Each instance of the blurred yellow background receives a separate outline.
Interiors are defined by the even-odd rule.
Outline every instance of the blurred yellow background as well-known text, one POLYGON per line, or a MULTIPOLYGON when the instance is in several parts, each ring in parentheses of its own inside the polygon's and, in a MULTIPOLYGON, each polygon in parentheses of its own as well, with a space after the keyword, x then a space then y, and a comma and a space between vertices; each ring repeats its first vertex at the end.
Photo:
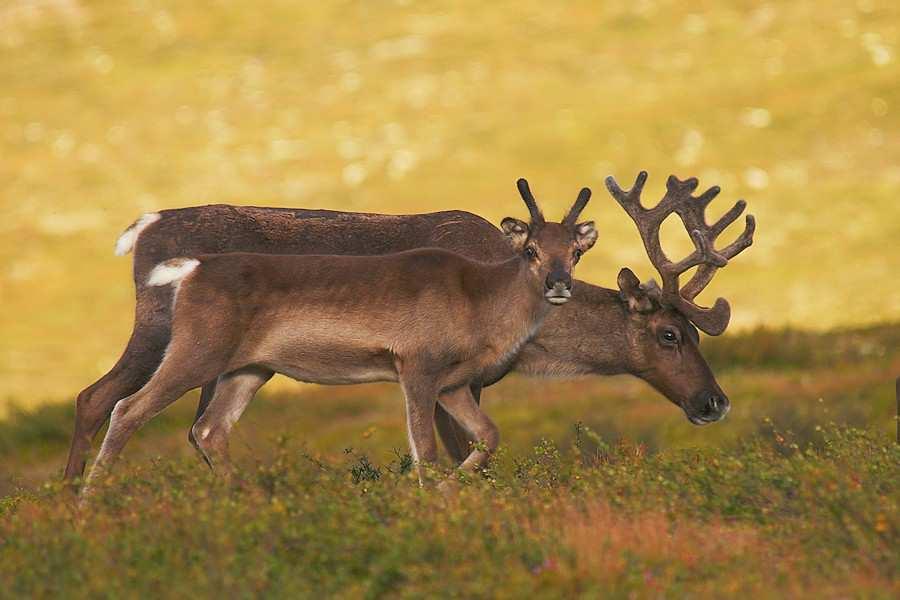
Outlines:
MULTIPOLYGON (((759 221, 755 245, 720 274, 701 299, 725 295, 734 306, 733 328, 791 325, 817 329, 900 319, 900 134, 900 4, 885 1, 699 2, 456 2, 247 2, 7 0, 0 5, 0 330, 0 404, 68 400, 113 364, 129 335, 133 306, 129 259, 112 256, 118 234, 142 212, 212 202, 400 213, 462 208, 497 222, 505 215, 526 215, 513 181, 525 175, 549 215, 561 214, 584 184, 596 192, 584 215, 598 223, 600 242, 579 266, 580 278, 611 287, 621 265, 652 275, 634 228, 601 183, 611 173, 628 187, 639 169, 651 172, 645 202, 658 200, 668 173, 700 177, 702 187, 720 184, 724 191, 710 209, 719 214, 743 196, 759 221)), ((667 222, 667 245, 676 255, 690 244, 676 223, 667 222)))

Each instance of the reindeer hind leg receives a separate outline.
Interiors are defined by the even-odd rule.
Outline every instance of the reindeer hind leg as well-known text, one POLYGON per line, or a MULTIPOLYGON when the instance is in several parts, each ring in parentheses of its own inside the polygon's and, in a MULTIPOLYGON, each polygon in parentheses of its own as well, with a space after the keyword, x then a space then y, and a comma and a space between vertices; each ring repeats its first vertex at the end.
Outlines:
POLYGON ((196 413, 191 427, 188 432, 188 441, 212 469, 212 466, 198 443, 194 433, 195 426, 204 413, 215 395, 218 378, 203 385, 201 389, 201 393, 196 413))
POLYGON ((70 482, 83 474, 93 439, 110 416, 117 402, 133 394, 146 384, 162 361, 170 336, 170 323, 168 310, 162 311, 154 308, 171 303, 170 297, 158 291, 139 293, 133 332, 123 353, 109 372, 78 394, 76 401, 74 429, 63 480, 70 482))
POLYGON ((205 356, 197 356, 194 342, 197 338, 189 327, 183 333, 174 337, 159 368, 147 384, 132 395, 116 404, 111 416, 110 425, 91 471, 83 493, 87 495, 90 487, 111 467, 132 435, 151 419, 189 390, 213 379, 224 370, 225 361, 209 353, 205 356))
MULTIPOLYGON (((469 455, 472 443, 476 441, 438 402, 435 408, 435 423, 442 442, 448 454, 455 465, 461 464, 469 455)), ((481 387, 474 385, 470 388, 475 403, 480 404, 481 387)))

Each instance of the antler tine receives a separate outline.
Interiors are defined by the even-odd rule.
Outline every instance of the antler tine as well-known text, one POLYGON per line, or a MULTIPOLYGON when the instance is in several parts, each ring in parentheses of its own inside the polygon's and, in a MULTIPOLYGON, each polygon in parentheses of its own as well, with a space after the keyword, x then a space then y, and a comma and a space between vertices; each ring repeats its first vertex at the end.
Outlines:
POLYGON ((545 221, 542 213, 538 206, 527 181, 523 178, 519 178, 517 181, 517 187, 522 198, 528 208, 531 218, 532 224, 542 223, 545 221))
POLYGON ((723 298, 718 298, 712 308, 703 308, 679 296, 666 299, 669 303, 688 319, 699 329, 708 335, 715 336, 721 335, 727 328, 730 318, 731 309, 729 303, 723 298))
POLYGON ((644 208, 641 203, 641 194, 648 175, 646 171, 641 171, 637 176, 634 184, 631 189, 626 192, 621 188, 612 176, 606 178, 605 183, 610 193, 632 219, 637 227, 651 262, 661 275, 665 287, 667 279, 667 266, 672 264, 662 250, 659 238, 659 227, 669 213, 664 214, 660 208, 663 202, 651 209, 644 208))
POLYGON ((690 233, 695 246, 695 251, 677 263, 671 264, 666 269, 677 276, 694 267, 703 264, 714 266, 718 268, 724 267, 727 263, 727 258, 723 256, 712 247, 708 239, 698 230, 694 230, 690 233))
POLYGON ((705 210, 709 203, 716 197, 717 197, 721 190, 720 186, 712 186, 695 199, 695 203, 697 204, 705 210))
MULTIPOLYGON (((713 265, 702 265, 687 284, 681 288, 681 294, 686 300, 691 301, 707 286, 713 277, 718 267, 713 265)), ((755 219, 753 215, 747 215, 745 229, 737 239, 717 253, 726 259, 726 261, 733 258, 752 244, 755 230, 755 219)))
POLYGON ((741 199, 724 215, 717 220, 710 228, 714 237, 719 235, 726 228, 738 218, 743 212, 746 207, 746 202, 741 199))
POLYGON ((683 181, 679 180, 675 175, 670 175, 667 179, 666 185, 668 190, 680 198, 682 195, 688 195, 698 187, 699 183, 698 179, 693 177, 687 179, 683 181))
POLYGON ((641 171, 637 176, 634 184, 631 189, 626 192, 621 188, 612 176, 608 176, 605 180, 606 186, 610 193, 614 198, 626 211, 629 215, 633 215, 644 210, 640 203, 640 198, 643 188, 648 176, 647 171, 641 171))
POLYGON ((569 227, 574 226, 580 214, 584 209, 590 198, 592 193, 589 188, 585 187, 580 192, 575 202, 561 223, 569 227))
POLYGON ((719 252, 729 260, 747 248, 752 245, 756 226, 755 216, 747 214, 746 219, 745 229, 737 239, 719 252))

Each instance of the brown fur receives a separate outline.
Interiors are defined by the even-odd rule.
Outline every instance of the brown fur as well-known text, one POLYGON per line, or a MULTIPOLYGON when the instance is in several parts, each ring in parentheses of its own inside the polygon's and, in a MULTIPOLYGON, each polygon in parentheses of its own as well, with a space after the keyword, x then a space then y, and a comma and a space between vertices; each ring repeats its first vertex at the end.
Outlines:
MULTIPOLYGON (((493 451, 498 440, 496 428, 482 412, 469 390, 480 388, 482 381, 506 370, 523 343, 532 337, 554 303, 564 301, 571 286, 570 270, 596 237, 590 224, 575 225, 573 213, 566 217, 566 224, 546 223, 534 210, 531 226, 516 221, 516 228, 525 227, 526 236, 512 235, 517 254, 499 263, 477 262, 446 250, 428 249, 373 256, 228 254, 195 256, 198 266, 176 280, 171 339, 160 367, 145 386, 117 404, 91 477, 112 464, 131 434, 185 391, 217 380, 244 389, 224 396, 227 384, 217 388, 193 430, 195 442, 211 466, 227 465, 227 434, 252 394, 274 371, 314 383, 339 384, 373 381, 399 381, 405 391, 411 451, 418 464, 436 460, 433 416, 437 401, 466 431, 493 451)), ((487 457, 475 449, 464 464, 475 467, 487 457)), ((182 258, 161 265, 162 270, 186 263, 182 258)), ((579 201, 582 208, 590 192, 584 191, 579 201)))
MULTIPOLYGON (((420 247, 440 247, 478 260, 497 261, 511 257, 514 251, 502 233, 483 218, 461 210, 414 215, 385 215, 317 210, 211 205, 162 211, 160 220, 142 232, 134 249, 134 283, 137 297, 134 330, 122 356, 108 373, 77 395, 74 435, 65 474, 67 481, 82 475, 92 439, 107 420, 117 402, 140 389, 160 365, 171 334, 172 287, 147 287, 146 281, 151 269, 162 261, 178 256, 238 251, 280 254, 330 254, 365 255, 398 252, 420 247)), ((692 335, 693 327, 678 312, 664 309, 645 300, 650 312, 641 313, 629 311, 627 295, 576 280, 570 302, 551 311, 535 338, 525 344, 509 369, 530 375, 564 377, 629 373, 648 381, 692 418, 698 410, 691 402, 704 390, 720 391, 692 335), (674 354, 658 343, 659 331, 665 326, 679 327, 692 348, 674 354)), ((469 436, 438 404, 435 417, 437 428, 450 455, 459 462, 469 454, 469 436)), ((216 383, 205 385, 190 438, 195 444, 194 431, 202 428, 201 418, 217 390, 216 383)), ((506 373, 499 370, 482 383, 490 386, 506 373)), ((474 385, 470 392, 477 403, 482 387, 474 385)))

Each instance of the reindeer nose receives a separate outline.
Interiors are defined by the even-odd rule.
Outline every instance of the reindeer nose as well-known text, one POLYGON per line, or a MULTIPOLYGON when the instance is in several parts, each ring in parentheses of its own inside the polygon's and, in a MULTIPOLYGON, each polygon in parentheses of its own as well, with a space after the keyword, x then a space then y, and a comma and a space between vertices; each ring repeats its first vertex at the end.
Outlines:
POLYGON ((722 395, 712 392, 707 395, 706 401, 702 409, 703 417, 712 420, 717 420, 722 418, 730 410, 730 404, 728 398, 722 395))
POLYGON ((568 290, 570 290, 572 286, 572 282, 571 275, 564 271, 556 271, 549 273, 545 281, 545 286, 547 290, 551 290, 555 288, 562 288, 568 290))
POLYGON ((714 390, 708 390, 697 393, 690 402, 684 405, 684 409, 687 417, 690 422, 696 425, 703 425, 715 422, 721 420, 730 411, 730 404, 728 399, 719 389, 714 390))

